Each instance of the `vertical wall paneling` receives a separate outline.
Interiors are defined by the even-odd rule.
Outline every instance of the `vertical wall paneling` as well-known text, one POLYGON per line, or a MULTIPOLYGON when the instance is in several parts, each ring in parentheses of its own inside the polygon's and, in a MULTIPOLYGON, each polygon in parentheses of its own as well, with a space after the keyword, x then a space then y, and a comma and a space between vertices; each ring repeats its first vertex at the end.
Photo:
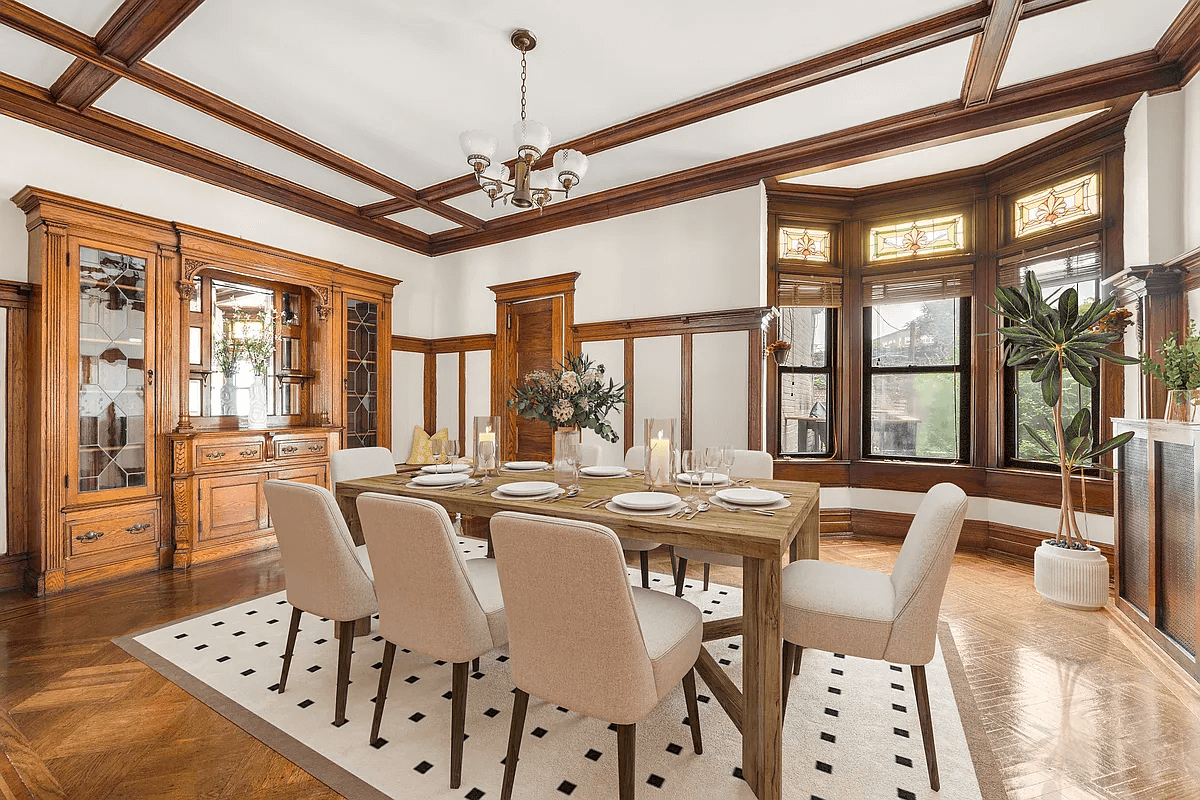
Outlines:
MULTIPOLYGON (((624 424, 629 415, 630 409, 626 406, 620 406, 609 415, 608 420, 620 438, 618 442, 612 443, 602 440, 597 433, 586 430, 582 432, 582 440, 584 444, 600 445, 600 463, 617 465, 623 463, 624 453, 630 444, 625 434, 624 424)), ((596 362, 605 366, 605 378, 613 380, 618 385, 626 380, 623 339, 610 341, 586 342, 580 343, 580 351, 596 362)))
MULTIPOLYGON (((7 519, 8 505, 7 480, 7 455, 8 449, 7 432, 4 425, 0 425, 0 519, 7 519)), ((0 398, 7 396, 8 362, 8 346, 7 327, 8 309, 0 307, 0 358, 3 362, 0 366, 0 398)), ((0 556, 8 553, 8 535, 5 526, 0 526, 0 556)))
POLYGON ((424 356, 424 397, 423 401, 424 417, 424 429, 432 435, 437 429, 437 415, 438 395, 437 386, 438 380, 436 355, 427 351, 424 356))
POLYGON ((745 330, 719 333, 695 335, 692 348, 692 390, 691 394, 692 446, 697 447, 725 445, 729 444, 741 449, 749 446, 748 428, 743 422, 747 417, 749 406, 749 363, 743 354, 747 352, 750 333, 745 330))
POLYGON ((467 439, 466 384, 466 352, 459 351, 458 356, 458 379, 457 383, 458 393, 458 440, 461 448, 460 453, 465 456, 468 450, 467 439))
POLYGON ((667 418, 676 420, 676 436, 678 436, 681 408, 679 387, 681 382, 680 358, 681 352, 681 335, 640 338, 634 340, 634 396, 636 411, 634 426, 633 444, 638 445, 644 444, 643 420, 647 418, 667 418))
POLYGON ((763 449, 764 431, 765 422, 763 412, 764 368, 764 333, 761 327, 749 332, 748 364, 749 368, 747 385, 749 402, 747 412, 747 437, 749 449, 759 450, 763 449))
POLYGON ((624 369, 623 374, 627 383, 626 392, 626 403, 624 411, 624 434, 623 439, 626 449, 633 446, 634 440, 634 421, 635 417, 634 388, 635 372, 634 349, 634 340, 626 337, 623 341, 623 351, 624 369))
POLYGON ((413 427, 424 426, 424 354, 416 352, 392 351, 392 410, 393 427, 392 450, 398 462, 406 460, 411 452, 413 427))
POLYGON ((681 338, 680 381, 680 407, 681 411, 679 439, 681 449, 692 449, 693 429, 693 335, 689 333, 684 333, 681 338))
POLYGON ((446 427, 451 439, 457 439, 459 426, 459 353, 436 353, 435 358, 437 378, 436 397, 436 413, 437 421, 435 431, 446 427))

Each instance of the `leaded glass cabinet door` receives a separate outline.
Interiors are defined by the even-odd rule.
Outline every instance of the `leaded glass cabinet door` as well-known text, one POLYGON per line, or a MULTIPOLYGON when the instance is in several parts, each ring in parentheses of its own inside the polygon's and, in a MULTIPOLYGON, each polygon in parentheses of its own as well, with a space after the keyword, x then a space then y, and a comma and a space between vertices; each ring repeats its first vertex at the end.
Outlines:
POLYGON ((372 447, 378 445, 378 348, 379 304, 355 298, 346 298, 346 448, 372 447))
POLYGON ((76 502, 90 502, 100 499, 154 494, 154 361, 152 276, 153 254, 73 238, 71 250, 73 273, 78 281, 71 330, 71 395, 76 417, 69 426, 72 471, 67 477, 69 491, 76 502))

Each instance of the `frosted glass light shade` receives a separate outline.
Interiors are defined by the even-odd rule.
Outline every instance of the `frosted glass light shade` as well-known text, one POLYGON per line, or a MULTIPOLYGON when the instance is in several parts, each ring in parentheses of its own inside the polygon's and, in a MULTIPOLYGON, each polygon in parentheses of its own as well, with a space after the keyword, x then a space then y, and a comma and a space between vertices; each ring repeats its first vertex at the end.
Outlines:
POLYGON ((586 173, 588 164, 586 156, 579 151, 570 149, 556 151, 554 158, 554 171, 560 184, 567 189, 580 183, 586 173))
POLYGON ((496 152, 498 145, 496 138, 488 132, 480 130, 471 130, 460 134, 459 141, 464 154, 469 164, 478 171, 482 168, 489 165, 496 152), (476 165, 481 163, 482 167, 476 165))
POLYGON ((510 177, 510 171, 507 165, 501 163, 491 165, 483 171, 483 178, 486 180, 502 182, 508 181, 510 177))
POLYGON ((539 122, 531 120, 522 120, 513 125, 513 135, 519 157, 529 160, 528 155, 532 154, 534 159, 541 156, 549 148, 551 140, 551 133, 545 125, 539 122))
POLYGON ((555 174, 552 169, 534 170, 530 176, 530 188, 533 190, 548 190, 555 185, 555 174))

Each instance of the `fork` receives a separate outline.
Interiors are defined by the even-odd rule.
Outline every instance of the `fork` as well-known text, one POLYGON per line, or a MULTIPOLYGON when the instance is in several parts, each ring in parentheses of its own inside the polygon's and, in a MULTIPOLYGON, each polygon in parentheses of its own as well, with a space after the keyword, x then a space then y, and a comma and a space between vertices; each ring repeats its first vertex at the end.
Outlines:
POLYGON ((475 479, 456 485, 440 489, 443 491, 457 491, 465 488, 478 487, 483 483, 482 479, 475 479))
POLYGON ((606 504, 613 499, 615 495, 610 497, 592 501, 584 505, 583 508, 595 508, 600 506, 606 504))
POLYGON ((731 513, 735 513, 743 511, 747 511, 766 516, 775 516, 774 512, 753 508, 749 508, 721 505, 716 506, 731 513))

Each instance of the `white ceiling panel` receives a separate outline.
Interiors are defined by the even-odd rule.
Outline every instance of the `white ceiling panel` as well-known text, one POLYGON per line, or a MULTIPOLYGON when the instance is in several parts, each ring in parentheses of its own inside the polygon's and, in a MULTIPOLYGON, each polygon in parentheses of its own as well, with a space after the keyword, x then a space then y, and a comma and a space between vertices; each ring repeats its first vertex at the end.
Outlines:
POLYGON ((4 72, 48 89, 58 77, 73 61, 71 57, 52 47, 5 26, 0 25, 0 72, 4 72))
POLYGON ((129 119, 308 187, 356 205, 362 205, 389 198, 386 194, 250 134, 127 80, 121 80, 95 103, 98 108, 129 119))
POLYGON ((1020 22, 999 85, 1003 87, 1151 49, 1185 5, 1186 0, 1088 0, 1081 3, 1020 22))
POLYGON ((58 21, 77 29, 90 36, 94 36, 121 5, 122 0, 23 0, 24 4, 58 21))
POLYGON ((429 185, 465 172, 456 136, 470 127, 492 130, 509 151, 509 131, 519 115, 519 56, 507 40, 512 29, 528 25, 540 39, 529 59, 529 115, 549 125, 556 142, 570 139, 965 4, 965 0, 859 0, 852 4, 760 0, 749 14, 744 5, 717 0, 689 4, 683 14, 679 4, 613 0, 567 13, 557 0, 446 0, 430 3, 359 0, 350 13, 345 4, 313 0, 208 0, 147 60, 415 186, 429 185))
POLYGON ((924 149, 853 165, 787 179, 783 183, 850 188, 861 188, 982 165, 1077 123, 1098 112, 1093 112, 964 140, 928 147, 924 149))
POLYGON ((428 234, 434 233, 459 227, 457 223, 446 219, 422 208, 415 208, 407 211, 387 216, 387 218, 406 225, 428 234))

